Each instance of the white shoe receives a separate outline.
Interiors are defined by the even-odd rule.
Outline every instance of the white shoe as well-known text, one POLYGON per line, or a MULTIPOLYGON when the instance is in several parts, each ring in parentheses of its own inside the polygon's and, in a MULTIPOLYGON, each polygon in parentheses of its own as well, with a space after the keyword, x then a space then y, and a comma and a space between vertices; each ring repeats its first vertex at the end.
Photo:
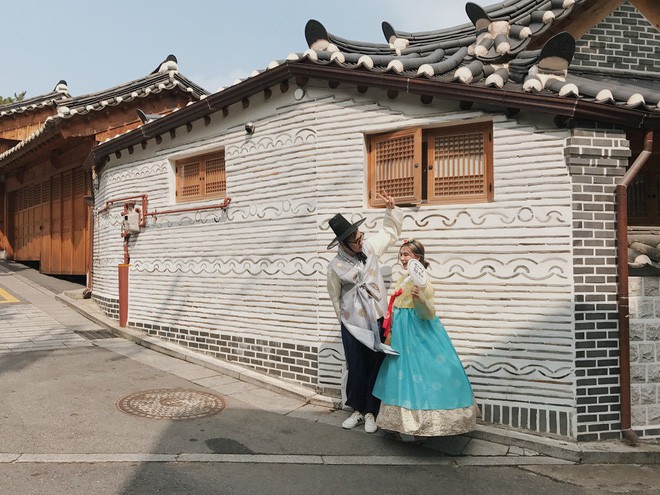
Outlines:
POLYGON ((358 425, 364 423, 364 416, 358 411, 354 411, 353 414, 342 423, 342 428, 347 429, 353 429, 358 425))
POLYGON ((365 422, 365 432, 370 433, 374 433, 376 432, 378 428, 376 423, 376 419, 372 413, 367 413, 364 418, 365 422))

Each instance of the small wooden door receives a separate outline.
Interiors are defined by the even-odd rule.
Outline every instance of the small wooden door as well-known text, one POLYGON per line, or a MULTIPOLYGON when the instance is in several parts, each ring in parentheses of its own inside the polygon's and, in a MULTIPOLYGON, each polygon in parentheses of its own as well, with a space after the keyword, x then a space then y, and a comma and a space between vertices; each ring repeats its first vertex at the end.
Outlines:
POLYGON ((84 200, 86 189, 85 172, 81 167, 53 175, 50 179, 26 186, 11 193, 10 198, 11 215, 13 227, 12 243, 15 259, 21 261, 40 261, 40 268, 43 273, 55 274, 82 275, 86 274, 88 265, 89 219, 88 208, 84 200))

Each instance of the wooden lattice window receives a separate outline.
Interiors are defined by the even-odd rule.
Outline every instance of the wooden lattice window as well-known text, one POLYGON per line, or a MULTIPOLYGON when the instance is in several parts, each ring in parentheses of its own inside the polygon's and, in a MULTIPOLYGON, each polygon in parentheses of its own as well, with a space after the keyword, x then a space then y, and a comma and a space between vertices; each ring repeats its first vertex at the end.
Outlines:
POLYGON ((639 174, 628 188, 628 220, 630 225, 645 226, 653 226, 657 227, 660 223, 660 157, 657 155, 651 155, 650 159, 639 174))
POLYGON ((369 155, 369 202, 371 206, 384 206, 376 193, 383 189, 396 199, 397 204, 405 205, 493 201, 493 149, 491 121, 479 121, 445 126, 426 129, 418 128, 367 137, 369 155))
POLYGON ((226 194, 226 177, 224 151, 214 153, 178 161, 176 163, 176 190, 177 202, 186 202, 204 199, 220 198, 224 198, 226 194))
POLYGON ((492 125, 489 121, 484 123, 433 130, 428 133, 428 156, 427 160, 428 178, 427 198, 429 203, 484 202, 493 200, 492 170, 492 125))
MULTIPOLYGON (((627 190, 628 225, 658 228, 660 224, 660 140, 656 139, 652 141, 651 153, 647 158, 643 166, 627 190)), ((647 149, 648 139, 647 131, 643 129, 627 129, 626 136, 630 144, 631 155, 628 160, 630 166, 639 158, 641 152, 647 149)))
POLYGON ((384 202, 379 198, 377 193, 384 189, 390 195, 396 198, 398 204, 416 204, 421 202, 422 180, 422 129, 412 129, 371 137, 369 144, 369 195, 371 206, 383 206, 384 202))

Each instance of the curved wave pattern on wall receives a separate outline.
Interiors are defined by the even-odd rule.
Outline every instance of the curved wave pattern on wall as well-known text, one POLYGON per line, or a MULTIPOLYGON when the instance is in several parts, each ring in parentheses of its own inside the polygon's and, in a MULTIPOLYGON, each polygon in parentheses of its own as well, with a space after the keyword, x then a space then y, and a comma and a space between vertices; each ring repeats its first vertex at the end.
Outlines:
POLYGON ((117 227, 121 225, 123 220, 121 213, 111 213, 113 214, 107 213, 109 214, 100 214, 96 216, 97 221, 95 225, 101 228, 110 227, 117 227))
POLYGON ((546 281, 555 277, 566 281, 569 277, 566 273, 569 267, 565 259, 553 257, 537 260, 529 258, 516 258, 505 261, 495 258, 469 259, 457 256, 439 260, 441 268, 437 269, 440 273, 431 273, 431 279, 444 280, 454 277, 470 280, 477 280, 486 277, 490 277, 500 280, 510 280, 516 278, 523 278, 534 281, 546 281))
MULTIPOLYGON (((197 223, 201 224, 240 221, 252 219, 266 220, 284 217, 307 216, 316 213, 316 201, 292 202, 286 199, 279 204, 251 204, 243 206, 231 206, 226 210, 205 210, 193 212, 170 213, 159 217, 157 209, 150 211, 155 215, 147 219, 147 227, 167 228, 197 223)), ((122 221, 121 213, 112 213, 97 215, 97 224, 99 228, 114 227, 121 225, 122 221)))
POLYGON ((286 214, 297 216, 301 215, 305 216, 316 212, 317 205, 315 201, 309 201, 294 203, 286 199, 277 205, 257 205, 253 204, 249 205, 236 207, 230 206, 227 211, 227 217, 229 221, 244 220, 252 218, 264 219, 267 218, 275 218, 283 216, 286 214))
POLYGON ((344 357, 342 344, 334 343, 324 343, 319 346, 318 363, 319 368, 318 375, 319 384, 329 385, 333 387, 340 387, 342 380, 344 361, 344 357))
POLYGON ((108 184, 127 181, 127 180, 141 178, 154 175, 158 175, 160 176, 167 173, 169 167, 167 163, 158 163, 154 164, 150 164, 134 167, 128 169, 124 168, 120 171, 114 172, 108 172, 101 175, 101 180, 108 184))
POLYGON ((108 256, 103 258, 99 257, 95 257, 93 261, 94 268, 111 267, 115 267, 119 264, 123 263, 123 257, 112 257, 108 256))
MULTIPOLYGON (((439 213, 433 213, 423 216, 416 214, 404 214, 404 223, 408 228, 411 224, 418 228, 431 227, 435 228, 470 227, 508 227, 515 224, 523 226, 528 224, 549 225, 569 225, 569 220, 563 212, 554 207, 544 207, 540 206, 532 208, 527 206, 523 207, 485 211, 477 208, 473 212, 468 209, 461 209, 450 215, 439 213)), ((364 216, 368 217, 364 224, 365 229, 375 231, 379 229, 382 221, 382 212, 375 215, 363 215, 359 214, 343 215, 353 223, 364 216)), ((330 216, 321 222, 320 229, 327 231, 331 230, 328 224, 330 216)))
POLYGON ((199 258, 180 260, 164 260, 144 261, 138 260, 132 261, 132 268, 137 272, 160 273, 191 273, 197 275, 204 273, 224 275, 239 275, 248 274, 252 276, 265 274, 269 276, 280 275, 290 276, 297 274, 309 277, 317 273, 324 273, 328 262, 325 258, 317 257, 307 259, 300 257, 292 258, 264 258, 252 259, 248 258, 234 259, 221 259, 211 260, 199 258))
POLYGON ((244 155, 255 152, 307 143, 314 143, 316 140, 316 131, 309 128, 304 128, 295 132, 281 133, 274 137, 266 135, 258 139, 250 139, 240 146, 235 146, 227 147, 225 151, 227 159, 240 155, 244 155))
MULTIPOLYGON (((464 209, 457 211, 455 215, 451 217, 442 214, 436 213, 422 217, 418 220, 412 216, 410 217, 418 227, 425 227, 429 225, 432 219, 440 219, 442 223, 445 227, 453 227, 458 225, 462 220, 466 220, 474 226, 482 227, 494 219, 501 224, 505 226, 509 226, 515 223, 525 224, 535 222, 543 224, 553 223, 554 224, 563 224, 567 222, 561 212, 555 209, 551 209, 546 208, 536 213, 529 207, 521 207, 516 212, 488 211, 471 211, 464 209)), ((538 211, 542 208, 536 208, 538 211)))
POLYGON ((568 366, 555 369, 539 364, 526 364, 520 367, 510 362, 505 361, 491 363, 487 365, 480 362, 472 361, 463 359, 463 361, 466 371, 471 369, 474 374, 489 375, 500 375, 504 374, 516 376, 529 376, 533 374, 539 374, 547 379, 556 380, 561 380, 572 375, 572 370, 568 366))

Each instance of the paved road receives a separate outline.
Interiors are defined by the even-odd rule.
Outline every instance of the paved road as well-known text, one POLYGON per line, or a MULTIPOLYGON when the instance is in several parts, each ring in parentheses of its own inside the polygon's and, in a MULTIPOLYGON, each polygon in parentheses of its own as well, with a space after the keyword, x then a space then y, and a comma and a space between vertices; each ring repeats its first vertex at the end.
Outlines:
MULTIPOLYGON (((339 425, 347 413, 312 405, 261 388, 215 371, 149 350, 108 333, 103 327, 88 321, 55 299, 52 290, 0 265, 0 442, 0 494, 86 494, 337 493, 549 494, 654 493, 660 482, 658 466, 580 466, 506 446, 460 436, 434 440, 423 446, 392 441, 381 434, 369 435, 361 431, 343 431, 339 425), (217 400, 218 414, 178 420, 151 418, 125 407, 130 395, 164 390, 186 392, 194 397, 212 394, 217 400)), ((201 402, 168 396, 146 412, 162 417, 169 406, 193 413, 201 402)))

